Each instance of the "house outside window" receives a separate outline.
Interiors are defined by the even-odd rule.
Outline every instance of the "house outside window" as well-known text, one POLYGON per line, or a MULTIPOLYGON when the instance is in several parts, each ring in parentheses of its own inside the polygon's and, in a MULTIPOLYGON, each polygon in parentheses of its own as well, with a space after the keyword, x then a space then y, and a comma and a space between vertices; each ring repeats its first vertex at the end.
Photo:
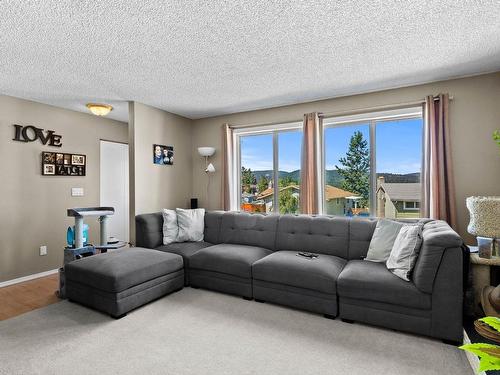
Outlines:
POLYGON ((420 179, 423 147, 423 128, 422 109, 420 107, 324 119, 323 158, 323 179, 326 191, 330 186, 345 191, 341 204, 334 207, 330 204, 327 193, 323 198, 323 213, 335 215, 358 216, 374 216, 392 218, 406 218, 419 217, 421 183, 420 179))

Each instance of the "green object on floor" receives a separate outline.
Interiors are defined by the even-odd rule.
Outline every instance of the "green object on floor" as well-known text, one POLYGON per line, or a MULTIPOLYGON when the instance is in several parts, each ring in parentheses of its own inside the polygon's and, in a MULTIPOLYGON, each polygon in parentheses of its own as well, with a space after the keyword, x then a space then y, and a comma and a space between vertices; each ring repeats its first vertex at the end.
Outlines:
MULTIPOLYGON (((484 371, 500 370, 500 346, 484 343, 474 343, 460 346, 459 348, 463 350, 468 351, 476 355, 480 358, 478 373, 484 371)), ((495 331, 500 331, 500 319, 495 317, 486 317, 479 319, 479 321, 485 323, 495 331)), ((480 335, 482 331, 477 330, 480 335)))
POLYGON ((467 344, 460 347, 459 348, 470 352, 477 355, 480 359, 478 373, 484 371, 496 370, 500 370, 500 347, 496 345, 489 344, 483 343, 476 343, 474 344, 467 344))

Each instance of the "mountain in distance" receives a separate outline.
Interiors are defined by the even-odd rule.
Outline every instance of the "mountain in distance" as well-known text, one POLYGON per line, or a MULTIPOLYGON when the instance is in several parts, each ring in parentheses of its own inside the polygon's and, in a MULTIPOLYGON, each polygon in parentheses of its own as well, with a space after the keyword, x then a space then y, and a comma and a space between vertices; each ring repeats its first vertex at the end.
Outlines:
MULTIPOLYGON (((300 170, 294 170, 296 171, 289 172, 283 171, 279 171, 278 177, 281 179, 286 177, 290 177, 291 179, 295 181, 299 181, 300 179, 300 170)), ((263 170, 259 171, 252 171, 252 173, 255 177, 257 182, 263 177, 268 177, 266 178, 271 179, 273 175, 273 171, 271 170, 263 170)))
MULTIPOLYGON (((420 183, 420 175, 419 171, 414 173, 403 174, 383 173, 377 173, 377 177, 383 176, 386 183, 420 183)), ((337 170, 325 170, 325 179, 327 184, 330 185, 339 187, 342 182, 342 177, 337 170)), ((300 170, 296 170, 291 172, 283 171, 279 171, 278 176, 281 179, 287 177, 289 177, 293 180, 298 182, 300 179, 300 170)), ((271 178, 273 174, 273 170, 262 170, 260 171, 252 171, 252 173, 255 177, 257 182, 263 177, 271 178)))

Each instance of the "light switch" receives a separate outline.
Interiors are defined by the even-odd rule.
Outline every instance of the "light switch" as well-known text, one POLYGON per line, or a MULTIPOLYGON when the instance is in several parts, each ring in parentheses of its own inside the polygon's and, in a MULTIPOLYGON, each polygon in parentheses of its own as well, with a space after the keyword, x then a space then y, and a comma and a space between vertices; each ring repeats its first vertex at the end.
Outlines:
POLYGON ((71 196, 76 197, 84 196, 84 189, 82 188, 72 188, 71 191, 71 196))
POLYGON ((41 246, 40 246, 39 250, 39 254, 40 256, 44 256, 47 255, 47 246, 45 245, 41 246))

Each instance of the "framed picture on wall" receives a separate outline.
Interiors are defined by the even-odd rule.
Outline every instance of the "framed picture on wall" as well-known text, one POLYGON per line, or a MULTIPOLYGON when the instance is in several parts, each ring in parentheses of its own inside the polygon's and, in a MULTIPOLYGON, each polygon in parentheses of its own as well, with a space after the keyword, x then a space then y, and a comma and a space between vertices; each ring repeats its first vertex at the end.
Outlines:
POLYGON ((64 162, 62 163, 65 165, 70 165, 71 163, 71 154, 62 154, 64 155, 63 158, 64 162))
POLYGON ((81 154, 56 153, 50 152, 42 152, 42 176, 86 176, 86 156, 81 154))
POLYGON ((154 144, 153 147, 153 162, 154 164, 163 165, 173 165, 174 155, 174 150, 173 146, 169 146, 154 144))
POLYGON ((85 156, 83 155, 72 154, 71 164, 74 165, 85 165, 85 156))
POLYGON ((56 156, 56 154, 51 152, 43 152, 42 157, 44 165, 45 164, 55 164, 56 156))
POLYGON ((55 165, 53 164, 44 164, 43 167, 43 175, 55 175, 55 165))

